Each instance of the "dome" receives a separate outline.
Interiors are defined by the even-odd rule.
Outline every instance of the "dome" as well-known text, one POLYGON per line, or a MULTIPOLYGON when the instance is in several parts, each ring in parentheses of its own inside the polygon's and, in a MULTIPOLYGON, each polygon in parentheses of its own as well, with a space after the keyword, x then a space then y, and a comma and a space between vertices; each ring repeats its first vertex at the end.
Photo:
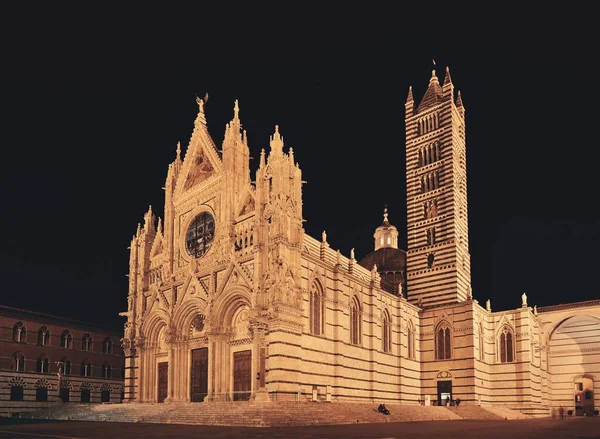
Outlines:
POLYGON ((397 248, 387 247, 383 247, 368 254, 357 263, 370 271, 376 263, 378 272, 404 272, 406 265, 406 251, 397 248))

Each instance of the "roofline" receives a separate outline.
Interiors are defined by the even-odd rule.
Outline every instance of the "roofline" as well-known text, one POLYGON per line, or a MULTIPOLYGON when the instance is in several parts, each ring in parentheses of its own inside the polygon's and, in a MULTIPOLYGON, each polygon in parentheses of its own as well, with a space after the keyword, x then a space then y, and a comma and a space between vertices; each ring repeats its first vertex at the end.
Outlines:
POLYGON ((537 308, 538 313, 543 312, 548 312, 565 309, 582 307, 600 305, 600 299, 594 299, 592 300, 584 301, 564 304, 560 304, 540 307, 537 308))
POLYGON ((97 324, 96 323, 86 322, 69 318, 54 315, 26 309, 12 307, 6 305, 0 304, 0 310, 6 310, 29 314, 37 316, 46 317, 56 319, 63 321, 91 327, 108 331, 116 335, 121 333, 114 328, 106 326, 97 324))

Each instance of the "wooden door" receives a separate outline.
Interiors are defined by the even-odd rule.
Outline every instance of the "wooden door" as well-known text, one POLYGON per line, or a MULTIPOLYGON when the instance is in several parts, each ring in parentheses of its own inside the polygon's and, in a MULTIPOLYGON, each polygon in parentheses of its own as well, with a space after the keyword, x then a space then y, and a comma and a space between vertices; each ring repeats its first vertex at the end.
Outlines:
POLYGON ((191 402, 203 402, 205 397, 207 396, 208 372, 208 348, 201 348, 192 350, 191 365, 191 402))
POLYGON ((165 400, 168 394, 168 362, 159 362, 158 365, 158 402, 161 403, 165 400))
POLYGON ((234 400, 249 400, 251 393, 251 350, 243 351, 234 353, 234 400))

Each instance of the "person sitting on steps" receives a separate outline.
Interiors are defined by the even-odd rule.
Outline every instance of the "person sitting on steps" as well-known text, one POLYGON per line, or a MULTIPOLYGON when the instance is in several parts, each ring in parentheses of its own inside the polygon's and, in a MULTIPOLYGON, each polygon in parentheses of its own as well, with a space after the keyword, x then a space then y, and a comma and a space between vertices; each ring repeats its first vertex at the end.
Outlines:
POLYGON ((384 404, 380 404, 378 408, 378 412, 382 413, 386 415, 389 415, 390 413, 388 409, 386 408, 384 404))

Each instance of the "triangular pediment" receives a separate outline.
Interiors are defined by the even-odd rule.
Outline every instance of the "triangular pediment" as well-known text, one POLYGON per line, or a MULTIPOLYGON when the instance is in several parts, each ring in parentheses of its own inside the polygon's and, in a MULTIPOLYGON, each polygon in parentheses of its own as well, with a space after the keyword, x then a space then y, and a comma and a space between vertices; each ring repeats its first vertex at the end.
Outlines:
POLYGON ((193 133, 186 151, 178 178, 175 193, 181 194, 197 187, 208 180, 218 175, 222 175, 222 163, 214 143, 208 131, 203 117, 199 117, 196 121, 193 133))
POLYGON ((182 191, 186 191, 206 180, 210 177, 215 174, 215 169, 213 165, 205 152, 201 149, 195 153, 194 157, 191 160, 191 164, 184 179, 182 180, 183 184, 182 191))
POLYGON ((238 216, 244 216, 251 212, 255 211, 255 202, 254 197, 250 191, 248 191, 246 197, 244 198, 240 208, 238 212, 238 216))
POLYGON ((217 297, 227 286, 236 285, 241 285, 251 289, 252 285, 252 279, 248 278, 248 276, 243 268, 236 262, 232 262, 228 268, 224 271, 219 284, 217 288, 217 297))

